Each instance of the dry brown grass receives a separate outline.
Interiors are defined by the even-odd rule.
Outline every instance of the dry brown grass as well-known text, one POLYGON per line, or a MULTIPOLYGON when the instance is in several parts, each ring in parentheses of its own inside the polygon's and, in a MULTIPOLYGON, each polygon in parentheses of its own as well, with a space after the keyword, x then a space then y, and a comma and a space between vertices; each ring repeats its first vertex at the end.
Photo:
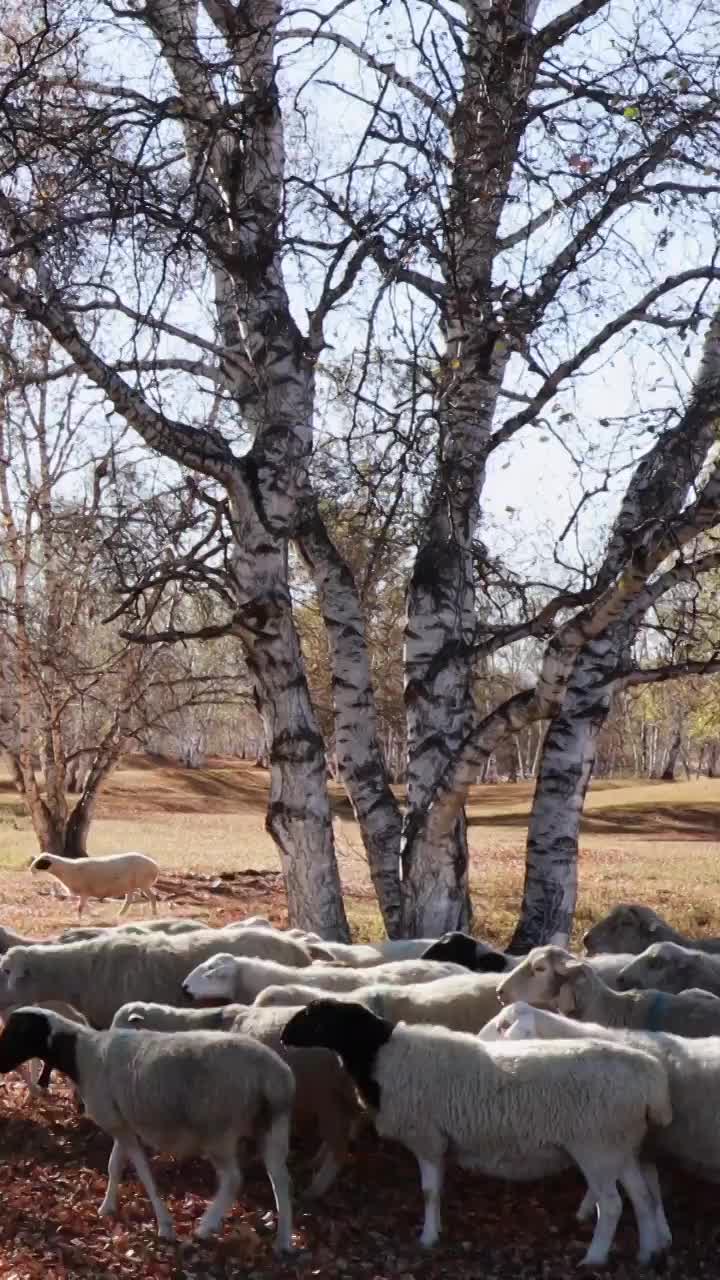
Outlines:
MULTIPOLYGON (((580 896, 576 925, 578 933, 620 899, 647 901, 687 933, 720 932, 720 879, 718 859, 720 828, 720 780, 670 783, 626 781, 599 782, 590 790, 581 839, 580 896)), ((210 874, 225 870, 275 870, 279 867, 275 846, 263 827, 268 780, 266 772, 240 762, 217 760, 204 770, 189 770, 149 757, 132 757, 117 771, 103 795, 91 834, 90 849, 95 855, 136 848, 151 853, 169 870, 210 874)), ((472 867, 471 880, 478 932, 502 944, 513 929, 522 889, 525 832, 532 795, 531 783, 474 787, 468 810, 472 867)), ((37 850, 30 824, 7 776, 0 775, 0 867, 5 872, 3 921, 21 929, 26 912, 37 918, 39 888, 22 871, 37 850)), ((332 787, 334 819, 342 875, 349 894, 349 910, 357 937, 377 936, 380 928, 358 832, 342 788, 332 787)), ((54 926, 58 909, 41 893, 43 911, 54 926)), ((67 923, 68 906, 60 905, 59 923, 67 923)), ((98 906, 94 915, 104 919, 107 912, 98 906)), ((272 908, 282 912, 282 903, 271 903, 272 908)))

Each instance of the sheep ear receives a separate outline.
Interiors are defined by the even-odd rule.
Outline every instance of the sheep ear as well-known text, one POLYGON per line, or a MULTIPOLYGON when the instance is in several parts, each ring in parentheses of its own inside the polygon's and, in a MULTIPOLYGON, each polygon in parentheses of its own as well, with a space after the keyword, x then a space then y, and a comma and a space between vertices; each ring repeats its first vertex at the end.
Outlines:
POLYGON ((143 1015, 138 1012, 130 1015, 127 1019, 127 1025, 130 1026, 142 1025, 143 1021, 143 1015))
POLYGON ((335 964, 340 963, 335 955, 320 943, 311 942, 307 942, 306 947, 313 960, 325 961, 335 964))
POLYGON ((576 1007, 574 990, 572 984, 566 982, 561 985, 557 998, 557 1007, 559 1012, 566 1016, 571 1016, 575 1011, 576 1007))

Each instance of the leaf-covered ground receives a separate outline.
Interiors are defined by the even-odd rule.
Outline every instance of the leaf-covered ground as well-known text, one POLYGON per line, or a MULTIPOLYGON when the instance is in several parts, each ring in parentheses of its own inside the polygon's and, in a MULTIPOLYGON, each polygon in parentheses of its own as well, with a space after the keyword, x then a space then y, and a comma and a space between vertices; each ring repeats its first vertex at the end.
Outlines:
MULTIPOLYGON (((202 1161, 181 1165, 157 1156, 154 1163, 160 1189, 172 1211, 181 1241, 176 1246, 157 1242, 148 1199, 135 1180, 125 1184, 119 1221, 98 1220, 97 1209, 104 1191, 109 1141, 88 1121, 74 1116, 66 1090, 57 1088, 52 1105, 27 1100, 23 1086, 6 1084, 0 1099, 0 1274, 4 1280, 50 1280, 164 1277, 192 1280, 323 1278, 330 1280, 446 1280, 553 1280, 573 1273, 589 1238, 589 1228, 577 1226, 573 1217, 583 1191, 579 1178, 571 1174, 541 1184, 507 1185, 450 1170, 444 1197, 445 1243, 426 1257, 414 1243, 423 1206, 414 1163, 401 1148, 385 1144, 369 1133, 361 1140, 336 1185, 320 1205, 304 1206, 300 1194, 308 1179, 299 1160, 295 1159, 297 1256, 278 1264, 270 1252, 274 1227, 270 1188, 259 1165, 249 1165, 244 1191, 219 1241, 197 1247, 190 1240, 193 1223, 202 1213, 212 1186, 212 1174, 202 1161)), ((672 1172, 665 1175, 666 1203, 676 1240, 666 1271, 676 1277, 716 1276, 720 1227, 717 1221, 717 1189, 672 1172)), ((626 1208, 610 1271, 619 1277, 639 1273, 633 1261, 636 1238, 632 1217, 626 1208)))
MULTIPOLYGON (((423 1207, 415 1164, 401 1147, 383 1143, 370 1131, 362 1136, 335 1187, 321 1203, 304 1206, 301 1194, 309 1179, 304 1164, 311 1150, 294 1153, 297 1255, 279 1264, 271 1254, 274 1221, 270 1188, 260 1165, 249 1165, 245 1188, 220 1240, 197 1247, 190 1234, 212 1191, 212 1171, 202 1161, 181 1165, 160 1156, 153 1159, 159 1186, 170 1207, 181 1241, 176 1247, 157 1242, 150 1207, 143 1189, 133 1179, 125 1182, 119 1221, 99 1220, 97 1210, 104 1193, 109 1140, 86 1119, 75 1115, 67 1089, 55 1078, 48 1102, 31 1100, 17 1076, 0 1083, 0 1277, 4 1280, 93 1280, 167 1277, 176 1280, 260 1280, 496 1280, 557 1280, 574 1274, 591 1232, 573 1217, 584 1188, 574 1173, 541 1184, 509 1185, 449 1169, 444 1197, 444 1244, 427 1256, 415 1245, 423 1207)), ((669 1169, 663 1175, 667 1211, 676 1239, 665 1270, 680 1280, 717 1276, 720 1235, 716 1188, 669 1169)), ((285 922, 284 902, 273 874, 249 872, 224 881, 197 875, 164 879, 165 911, 178 915, 198 914, 216 924, 251 913, 264 913, 280 924, 285 922)), ((26 874, 3 877, 3 921, 39 934, 69 923, 68 905, 48 898, 45 887, 28 886, 26 874)), ((634 1224, 626 1208, 609 1271, 620 1279, 640 1273, 633 1260, 636 1241, 634 1224)), ((97 906, 93 918, 110 921, 112 914, 97 906)))

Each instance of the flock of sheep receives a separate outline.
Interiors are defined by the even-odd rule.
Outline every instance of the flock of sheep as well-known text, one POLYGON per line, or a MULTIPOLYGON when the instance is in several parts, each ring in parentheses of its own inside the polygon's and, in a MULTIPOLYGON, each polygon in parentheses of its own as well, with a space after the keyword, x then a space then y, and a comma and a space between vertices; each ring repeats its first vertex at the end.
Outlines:
POLYGON ((131 1164, 149 1196, 161 1237, 174 1238, 171 1216, 158 1194, 145 1147, 184 1157, 203 1154, 217 1170, 217 1192, 195 1228, 199 1238, 217 1232, 242 1185, 241 1161, 254 1146, 271 1180, 277 1212, 276 1251, 292 1248, 292 1190, 286 1162, 292 1137, 311 1125, 320 1143, 306 1196, 322 1196, 342 1171, 353 1138, 365 1122, 409 1149, 418 1162, 425 1209, 420 1243, 432 1246, 441 1232, 440 1200, 444 1160, 509 1180, 536 1179, 576 1166, 587 1188, 577 1216, 596 1220, 584 1264, 597 1267, 608 1259, 626 1193, 637 1221, 639 1262, 649 1263, 671 1245, 656 1162, 667 1155, 711 1179, 720 1177, 720 939, 694 942, 676 933, 648 907, 619 906, 585 935, 583 960, 556 946, 539 947, 518 959, 462 934, 355 946, 328 942, 298 929, 280 930, 258 917, 216 929, 181 919, 68 930, 54 941, 37 942, 0 928, 0 1073, 22 1068, 32 1092, 43 1092, 56 1069, 74 1082, 77 1105, 113 1139, 102 1215, 116 1214, 123 1171, 131 1164))

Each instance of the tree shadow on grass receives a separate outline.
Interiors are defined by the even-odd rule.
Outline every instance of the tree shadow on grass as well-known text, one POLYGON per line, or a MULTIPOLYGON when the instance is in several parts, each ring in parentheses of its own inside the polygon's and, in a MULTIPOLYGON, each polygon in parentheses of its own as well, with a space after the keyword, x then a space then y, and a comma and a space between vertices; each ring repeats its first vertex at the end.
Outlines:
MULTIPOLYGON (((689 806, 655 805, 651 803, 640 805, 616 805, 586 812, 582 819, 581 834, 645 835, 649 838, 675 840, 682 837, 700 840, 716 840, 720 835, 720 805, 709 803, 689 806)), ((527 830, 528 818, 527 812, 483 814, 473 813, 468 818, 469 827, 488 827, 522 831, 527 830)))

